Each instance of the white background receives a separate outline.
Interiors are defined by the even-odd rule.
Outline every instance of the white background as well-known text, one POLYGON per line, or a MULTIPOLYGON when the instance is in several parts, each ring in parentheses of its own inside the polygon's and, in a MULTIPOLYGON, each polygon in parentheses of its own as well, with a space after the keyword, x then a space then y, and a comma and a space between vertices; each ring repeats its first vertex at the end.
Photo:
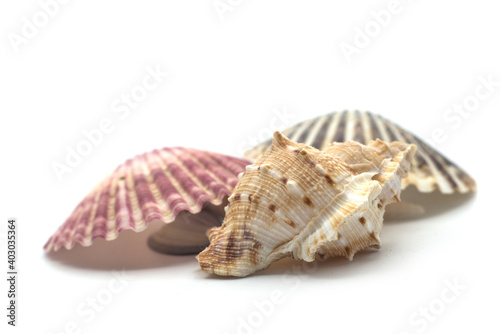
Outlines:
MULTIPOLYGON (((443 333, 498 332, 499 291, 498 252, 498 149, 494 140, 499 128, 500 86, 469 113, 452 122, 444 118, 448 109, 472 97, 482 77, 500 81, 500 54, 498 9, 493 1, 400 1, 400 11, 376 34, 347 61, 340 48, 342 41, 353 45, 357 29, 376 28, 371 12, 387 9, 390 1, 222 1, 232 8, 220 16, 211 1, 68 1, 31 37, 15 48, 11 40, 22 35, 23 26, 42 10, 38 1, 3 1, 0 7, 1 42, 0 47, 1 178, 0 217, 4 236, 7 217, 16 217, 19 225, 19 269, 18 328, 6 326, 6 280, 0 284, 1 332, 44 333, 175 332, 234 333, 336 332, 349 333, 443 333), (301 262, 281 261, 266 271, 244 279, 223 279, 202 274, 194 257, 173 257, 152 253, 143 244, 149 230, 139 234, 124 232, 117 241, 76 248, 49 258, 41 247, 88 191, 119 164, 137 154, 164 146, 188 146, 240 156, 253 137, 265 137, 271 130, 275 110, 287 110, 294 118, 277 124, 280 129, 307 118, 343 109, 371 110, 428 139, 439 128, 446 138, 436 146, 476 178, 479 190, 475 196, 420 196, 419 200, 431 204, 429 215, 410 220, 388 221, 383 230, 381 250, 358 253, 352 263, 343 258, 326 261, 296 275, 285 275, 294 265, 303 268, 301 262), (58 180, 51 164, 65 161, 67 146, 73 148, 106 117, 113 121, 114 127, 80 164, 58 180), (123 119, 111 109, 114 101, 142 83, 147 67, 168 71, 169 76, 123 119), (93 319, 76 311, 91 298, 105 295, 115 271, 123 268, 130 281, 93 319), (447 280, 465 287, 439 314, 416 325, 409 320, 419 309, 438 305, 447 280), (283 294, 282 303, 274 305, 272 314, 261 316, 255 303, 269 300, 275 288, 283 294), (242 321, 261 321, 258 327, 241 327, 242 321)), ((0 259, 6 259, 4 239, 0 259)))

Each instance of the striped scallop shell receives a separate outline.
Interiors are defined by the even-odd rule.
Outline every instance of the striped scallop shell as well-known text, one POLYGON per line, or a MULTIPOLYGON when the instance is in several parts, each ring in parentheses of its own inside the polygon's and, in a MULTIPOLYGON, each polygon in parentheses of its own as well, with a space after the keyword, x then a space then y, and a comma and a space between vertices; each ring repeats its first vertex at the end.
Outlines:
POLYGON ((70 249, 76 242, 88 247, 95 238, 115 239, 121 230, 130 229, 137 232, 145 229, 151 221, 158 220, 167 223, 173 222, 182 210, 195 214, 200 212, 209 203, 218 206, 225 204, 224 200, 232 191, 237 182, 237 177, 249 163, 245 160, 216 153, 187 148, 177 147, 156 150, 137 156, 121 165, 84 198, 65 222, 49 240, 43 248, 56 251, 62 247, 70 249))
MULTIPOLYGON (((309 145, 322 150, 326 149, 332 142, 343 142, 351 140, 366 144, 377 138, 387 142, 398 141, 417 145, 418 149, 412 162, 409 175, 403 182, 403 189, 411 184, 416 186, 420 192, 431 192, 438 188, 442 193, 449 194, 457 192, 466 193, 476 189, 475 181, 464 171, 454 163, 425 143, 419 138, 408 131, 380 116, 369 112, 351 111, 342 112, 335 112, 302 122, 283 131, 284 135, 288 136, 291 140, 309 145)), ((251 160, 255 160, 271 146, 271 139, 252 148, 245 152, 245 157, 251 160)))
POLYGON ((356 252, 370 246, 379 247, 384 210, 387 204, 399 200, 401 181, 407 174, 416 146, 395 142, 388 144, 379 140, 371 143, 367 146, 354 142, 336 144, 327 148, 325 152, 289 140, 277 131, 271 147, 252 165, 247 167, 230 197, 223 225, 209 231, 210 246, 197 256, 202 271, 228 276, 246 276, 267 267, 273 262, 287 256, 307 261, 335 256, 344 256, 352 259, 356 252))

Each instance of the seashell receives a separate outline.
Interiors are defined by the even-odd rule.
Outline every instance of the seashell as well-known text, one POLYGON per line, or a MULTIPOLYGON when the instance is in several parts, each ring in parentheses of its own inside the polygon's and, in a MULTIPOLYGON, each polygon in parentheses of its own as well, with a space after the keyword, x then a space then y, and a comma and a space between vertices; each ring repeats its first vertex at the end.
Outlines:
MULTIPOLYGON (((351 111, 335 112, 319 117, 307 120, 283 131, 284 135, 288 136, 291 140, 324 150, 333 142, 344 142, 350 140, 366 144, 377 138, 387 142, 399 141, 400 142, 414 144, 419 148, 416 153, 411 163, 411 168, 407 178, 403 179, 403 189, 410 185, 415 185, 420 192, 431 192, 438 188, 443 194, 451 194, 456 192, 465 193, 476 190, 475 181, 463 170, 454 163, 413 134, 381 116, 369 112, 351 111)), ((266 151, 271 145, 270 139, 246 151, 244 155, 247 159, 254 161, 266 151)))
MULTIPOLYGON (((238 180, 238 175, 243 172, 249 161, 220 154, 189 148, 176 147, 160 149, 137 156, 118 167, 81 201, 66 221, 49 240, 44 247, 48 251, 56 251, 62 247, 71 249, 76 242, 88 247, 95 238, 115 239, 121 230, 130 229, 138 232, 145 229, 152 221, 159 220, 165 223, 173 222, 180 213, 182 218, 174 227, 180 230, 183 223, 190 222, 189 228, 193 230, 193 234, 198 237, 196 226, 208 226, 220 225, 223 216, 222 211, 226 199, 231 193, 238 180)), ((172 241, 161 237, 161 230, 160 235, 151 239, 149 244, 158 249, 181 253, 190 249, 189 234, 178 232, 185 237, 182 244, 162 245, 161 240, 172 241)), ((204 243, 197 241, 201 246, 208 244, 208 238, 204 243)))
POLYGON ((401 181, 407 174, 416 146, 397 142, 389 144, 379 140, 371 142, 366 146, 356 142, 337 143, 321 151, 306 145, 293 142, 277 131, 271 146, 253 165, 247 167, 229 199, 225 218, 221 227, 212 228, 209 232, 210 246, 200 253, 197 258, 203 271, 228 276, 245 276, 267 267, 273 262, 287 256, 307 261, 335 256, 344 256, 352 260, 355 253, 367 247, 378 247, 380 243, 380 234, 386 204, 399 200, 401 181))

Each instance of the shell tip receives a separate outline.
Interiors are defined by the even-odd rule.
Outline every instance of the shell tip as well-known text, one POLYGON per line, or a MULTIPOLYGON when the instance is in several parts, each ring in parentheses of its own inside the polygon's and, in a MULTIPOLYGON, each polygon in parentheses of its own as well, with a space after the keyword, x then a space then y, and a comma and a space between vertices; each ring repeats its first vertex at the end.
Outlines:
POLYGON ((279 131, 275 131, 273 135, 273 145, 277 146, 286 147, 290 142, 290 140, 280 132, 279 131))

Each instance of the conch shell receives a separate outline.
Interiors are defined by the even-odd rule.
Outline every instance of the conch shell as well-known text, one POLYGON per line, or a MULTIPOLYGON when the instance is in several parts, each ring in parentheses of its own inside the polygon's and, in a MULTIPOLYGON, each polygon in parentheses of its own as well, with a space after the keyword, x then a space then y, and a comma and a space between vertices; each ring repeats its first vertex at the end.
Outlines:
POLYGON ((306 145, 293 142, 280 133, 275 131, 271 148, 246 169, 229 199, 225 218, 221 227, 212 228, 209 232, 210 246, 197 256, 202 270, 224 276, 246 276, 267 267, 273 262, 287 256, 307 261, 335 256, 344 256, 352 260, 355 253, 367 247, 379 247, 380 235, 386 205, 399 200, 401 181, 408 173, 410 162, 416 149, 415 145, 394 142, 389 144, 379 140, 370 142, 367 146, 354 142, 333 144, 323 152, 306 145))

